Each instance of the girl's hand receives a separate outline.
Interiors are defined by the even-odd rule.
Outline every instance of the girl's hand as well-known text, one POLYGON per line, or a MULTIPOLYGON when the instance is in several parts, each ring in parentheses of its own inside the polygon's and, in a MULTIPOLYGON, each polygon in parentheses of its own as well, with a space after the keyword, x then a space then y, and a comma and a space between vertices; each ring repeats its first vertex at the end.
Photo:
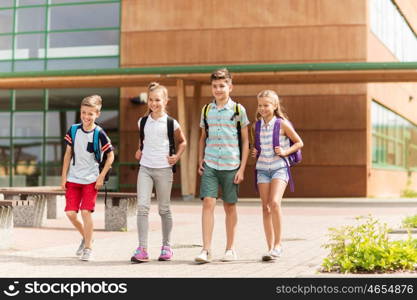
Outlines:
POLYGON ((287 151, 284 150, 280 147, 278 146, 274 148, 274 151, 276 155, 284 157, 287 156, 287 151))
POLYGON ((138 149, 135 154, 135 159, 140 160, 142 155, 142 151, 139 149, 138 149))
POLYGON ((258 152, 256 148, 253 148, 251 151, 251 156, 252 158, 256 158, 257 154, 257 152, 258 152))
POLYGON ((168 162, 171 165, 177 164, 176 163, 179 159, 179 157, 175 154, 171 156, 167 156, 168 162))

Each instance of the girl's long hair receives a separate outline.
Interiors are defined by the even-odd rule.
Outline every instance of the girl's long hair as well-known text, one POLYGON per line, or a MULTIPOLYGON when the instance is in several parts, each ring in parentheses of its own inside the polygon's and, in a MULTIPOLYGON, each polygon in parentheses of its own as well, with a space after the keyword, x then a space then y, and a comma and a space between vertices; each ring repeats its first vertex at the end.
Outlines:
MULTIPOLYGON (((161 85, 157 82, 151 82, 148 86, 148 95, 147 97, 149 101, 149 98, 150 92, 159 91, 161 91, 163 96, 164 100, 168 101, 169 100, 168 95, 168 91, 166 87, 162 85, 161 85)), ((148 107, 147 111, 145 114, 145 116, 147 116, 151 114, 152 112, 148 107)), ((167 113, 166 109, 164 109, 164 112, 167 113)))
MULTIPOLYGON (((280 101, 278 95, 275 91, 271 90, 263 90, 257 94, 257 99, 263 98, 267 98, 271 100, 273 105, 277 108, 274 110, 274 114, 277 118, 281 118, 285 120, 289 120, 284 108, 281 106, 280 101)), ((255 120, 259 120, 262 118, 259 112, 257 110, 255 120)))

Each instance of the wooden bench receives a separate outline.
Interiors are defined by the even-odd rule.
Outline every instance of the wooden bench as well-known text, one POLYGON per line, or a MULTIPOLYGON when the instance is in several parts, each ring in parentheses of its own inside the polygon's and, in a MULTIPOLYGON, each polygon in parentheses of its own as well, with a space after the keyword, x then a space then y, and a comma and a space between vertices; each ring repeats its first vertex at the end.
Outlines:
MULTIPOLYGON (((42 226, 43 220, 46 219, 44 212, 47 211, 47 218, 52 219, 60 218, 64 211, 65 201, 65 192, 58 187, 38 187, 34 188, 0 188, 0 193, 9 198, 23 200, 35 200, 35 209, 32 208, 33 214, 31 219, 20 217, 14 222, 15 226, 25 226, 38 227, 42 226)), ((107 198, 105 202, 105 230, 110 231, 127 231, 136 227, 137 193, 107 192, 107 198)), ((104 198, 105 192, 99 192, 97 197, 104 198)))
POLYGON ((13 221, 14 217, 14 210, 18 207, 33 206, 34 202, 30 200, 26 201, 27 200, 0 200, 0 249, 4 249, 9 248, 12 244, 13 240, 13 236, 12 231, 13 233, 14 223, 13 221))

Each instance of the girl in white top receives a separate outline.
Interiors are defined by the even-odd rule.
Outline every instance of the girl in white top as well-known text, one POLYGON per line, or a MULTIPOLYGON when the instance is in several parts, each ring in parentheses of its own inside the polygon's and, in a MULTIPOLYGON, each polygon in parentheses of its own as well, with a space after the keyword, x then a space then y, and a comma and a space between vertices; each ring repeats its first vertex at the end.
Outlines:
MULTIPOLYGON (((165 87, 154 82, 148 86, 148 109, 146 122, 143 129, 144 136, 142 148, 139 140, 139 148, 134 156, 140 163, 137 185, 138 201, 138 206, 137 223, 138 229, 139 245, 131 258, 132 263, 137 263, 149 261, 149 256, 147 251, 148 233, 148 215, 151 203, 151 196, 153 188, 155 185, 159 213, 161 217, 163 235, 161 253, 159 257, 160 261, 171 260, 173 253, 170 243, 170 237, 172 229, 172 217, 170 207, 170 202, 173 177, 173 172, 172 168, 177 162, 184 151, 186 146, 186 141, 183 133, 177 121, 174 119, 174 137, 176 141, 177 151, 175 154, 169 155, 169 142, 167 125, 168 119, 166 108, 168 101, 168 93, 165 87)), ((138 126, 140 131, 141 117, 138 122, 138 126)))

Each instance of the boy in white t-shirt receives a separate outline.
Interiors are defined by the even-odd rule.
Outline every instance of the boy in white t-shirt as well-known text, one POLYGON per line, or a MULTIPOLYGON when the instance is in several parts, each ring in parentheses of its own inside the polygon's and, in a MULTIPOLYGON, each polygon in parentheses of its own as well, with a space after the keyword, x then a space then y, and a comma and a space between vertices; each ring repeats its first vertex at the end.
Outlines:
POLYGON ((170 202, 173 177, 173 168, 186 148, 186 141, 183 133, 177 121, 169 117, 166 113, 166 107, 168 100, 168 94, 167 89, 163 86, 153 82, 148 87, 148 112, 146 116, 139 119, 138 124, 141 137, 135 157, 140 163, 140 167, 137 184, 138 200, 138 211, 137 218, 139 245, 131 258, 131 262, 138 263, 149 261, 148 248, 148 217, 151 201, 151 197, 153 186, 155 185, 159 213, 161 217, 162 227, 162 246, 159 260, 164 261, 171 260, 173 253, 170 243, 170 237, 172 229, 172 217, 170 207, 170 202), (173 143, 174 138, 177 141, 178 146, 175 154, 173 143), (170 142, 169 129, 170 125, 172 134, 170 142))
POLYGON ((62 189, 66 191, 66 204, 65 211, 67 216, 76 229, 80 232, 82 239, 81 243, 76 253, 82 260, 87 261, 91 259, 93 229, 92 212, 94 212, 97 195, 98 190, 104 185, 104 179, 112 164, 114 159, 113 149, 110 140, 104 131, 94 123, 99 116, 102 105, 102 98, 96 94, 83 99, 81 103, 80 114, 81 124, 73 124, 65 136, 66 145, 67 144, 63 162, 61 182, 62 189), (107 157, 104 166, 100 173, 99 166, 99 162, 105 157, 107 157), (83 223, 78 220, 77 215, 80 209, 83 223), (98 138, 95 150, 94 143, 94 138, 95 134, 98 138), (100 146, 100 151, 96 148, 100 146))

